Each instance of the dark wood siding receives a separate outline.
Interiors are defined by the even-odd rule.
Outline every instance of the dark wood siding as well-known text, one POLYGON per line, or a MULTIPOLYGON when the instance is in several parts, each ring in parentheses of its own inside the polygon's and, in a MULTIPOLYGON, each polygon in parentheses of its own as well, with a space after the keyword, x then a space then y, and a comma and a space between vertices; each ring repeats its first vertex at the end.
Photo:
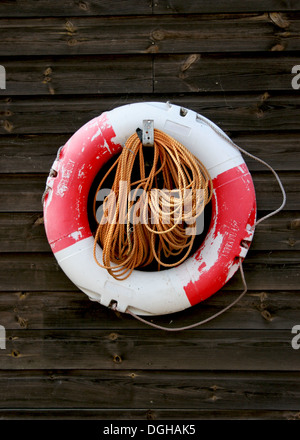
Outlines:
MULTIPOLYGON (((205 1, 177 0, 59 1, 7 0, 0 3, 0 64, 6 68, 7 88, 0 91, 0 266, 0 325, 5 326, 7 334, 6 350, 0 350, 0 418, 213 419, 291 419, 300 417, 300 353, 291 347, 292 327, 300 324, 300 198, 300 91, 292 88, 292 66, 300 64, 300 7, 298 1, 205 1), (213 120, 244 148, 269 162, 279 173, 287 192, 287 202, 284 211, 257 227, 253 244, 243 266, 250 291, 236 306, 221 317, 197 329, 171 334, 145 327, 142 323, 93 303, 68 280, 57 264, 45 237, 41 200, 46 178, 58 148, 83 124, 102 112, 123 104, 147 100, 170 101, 194 110, 213 120)), ((218 311, 237 296, 242 284, 238 273, 221 291, 205 302, 176 315, 154 318, 155 322, 165 325, 187 325, 218 311)), ((280 192, 271 172, 245 157, 257 188, 258 218, 281 204, 280 192)))

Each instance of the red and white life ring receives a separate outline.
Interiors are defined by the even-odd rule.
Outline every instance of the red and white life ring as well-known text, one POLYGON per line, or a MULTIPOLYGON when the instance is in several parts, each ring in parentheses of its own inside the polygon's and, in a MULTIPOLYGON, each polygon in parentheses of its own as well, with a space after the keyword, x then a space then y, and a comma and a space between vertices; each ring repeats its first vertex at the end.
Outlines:
MULTIPOLYGON (((177 312, 196 304, 218 291, 233 275, 238 269, 240 257, 245 257, 253 236, 256 217, 256 204, 254 187, 251 176, 239 151, 228 142, 229 138, 213 123, 201 115, 168 103, 149 102, 126 105, 102 114, 81 127, 60 150, 48 178, 44 201, 44 221, 48 240, 60 267, 73 282, 77 286, 92 299, 106 306, 114 303, 116 308, 121 312, 128 310, 141 315, 157 315, 177 312), (175 138, 201 160, 208 170, 213 180, 212 215, 211 221, 205 240, 197 251, 179 266, 164 271, 150 272, 135 270, 127 280, 117 281, 95 263, 93 256, 94 238, 90 229, 87 210, 88 195, 93 181, 101 168, 111 157, 120 151, 127 138, 142 124, 144 119, 153 119, 155 128, 163 131, 175 138)), ((101 261, 102 249, 98 246, 97 252, 101 261)))

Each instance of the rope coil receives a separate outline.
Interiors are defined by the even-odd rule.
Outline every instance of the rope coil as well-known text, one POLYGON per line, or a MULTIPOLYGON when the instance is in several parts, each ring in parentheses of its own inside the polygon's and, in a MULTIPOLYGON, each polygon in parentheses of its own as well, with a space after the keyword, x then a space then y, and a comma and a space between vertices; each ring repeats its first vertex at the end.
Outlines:
MULTIPOLYGON (((134 269, 147 266, 155 259, 158 264, 158 270, 162 267, 173 267, 182 263, 189 255, 195 240, 195 225, 212 195, 212 180, 205 166, 186 147, 170 136, 159 130, 154 129, 154 146, 145 148, 153 148, 153 163, 148 175, 145 163, 144 148, 139 136, 135 133, 128 138, 119 157, 101 180, 96 192, 97 195, 108 175, 116 168, 114 180, 110 193, 104 200, 102 207, 102 213, 95 236, 94 247, 94 258, 99 266, 106 269, 115 279, 122 280, 128 278, 134 269), (133 170, 137 160, 139 164, 139 179, 132 182, 133 170), (97 260, 96 250, 98 241, 103 250, 102 263, 97 260), (177 261, 170 263, 164 261, 171 256, 175 256, 177 261)), ((94 215, 96 219, 96 196, 94 200, 94 215)))

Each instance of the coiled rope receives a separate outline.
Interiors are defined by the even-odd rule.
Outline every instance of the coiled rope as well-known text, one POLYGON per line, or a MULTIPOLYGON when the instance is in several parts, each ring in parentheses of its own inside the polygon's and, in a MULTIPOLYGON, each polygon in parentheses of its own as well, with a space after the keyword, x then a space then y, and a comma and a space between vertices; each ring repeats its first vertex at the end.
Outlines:
POLYGON ((158 270, 162 267, 172 267, 180 264, 188 257, 194 243, 196 233, 187 233, 187 228, 195 227, 196 220, 203 212, 205 205, 210 201, 212 194, 212 180, 205 166, 184 146, 176 140, 162 131, 154 129, 154 147, 144 147, 137 133, 132 134, 126 142, 120 155, 102 179, 97 189, 93 207, 96 220, 96 197, 106 179, 116 166, 114 181, 110 193, 104 200, 102 208, 102 213, 95 236, 94 247, 94 258, 99 266, 106 269, 116 280, 123 280, 129 277, 134 269, 147 266, 155 259, 158 264, 158 270), (144 148, 153 148, 153 162, 150 172, 146 175, 144 148), (138 160, 139 166, 139 179, 132 182, 133 168, 138 160), (96 250, 98 241, 103 250, 102 263, 97 260, 96 250), (177 261, 170 263, 163 261, 171 256, 175 256, 177 261), (164 184, 159 192, 160 182, 164 184))

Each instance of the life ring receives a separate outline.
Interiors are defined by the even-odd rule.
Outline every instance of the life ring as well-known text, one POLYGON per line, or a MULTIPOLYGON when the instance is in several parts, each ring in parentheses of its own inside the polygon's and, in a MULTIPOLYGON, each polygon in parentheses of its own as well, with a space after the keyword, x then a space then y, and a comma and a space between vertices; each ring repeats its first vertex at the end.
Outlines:
MULTIPOLYGON (((148 102, 125 105, 104 113, 87 123, 77 131, 59 151, 48 178, 43 205, 45 227, 48 241, 60 267, 76 286, 88 295, 90 299, 108 307, 114 304, 114 308, 121 312, 131 311, 141 315, 160 315, 181 311, 204 300, 222 288, 238 269, 240 258, 245 258, 253 236, 256 217, 256 202, 253 181, 246 165, 239 151, 231 145, 226 134, 208 119, 194 112, 169 103, 148 102), (213 180, 212 215, 208 232, 200 248, 181 265, 164 271, 150 272, 135 270, 127 280, 117 281, 95 263, 93 256, 94 239, 89 224, 87 210, 88 195, 92 184, 101 167, 114 155, 119 152, 127 139, 146 119, 152 119, 156 128, 162 130, 179 141, 201 160, 208 170, 213 180)), ((99 261, 101 260, 101 249, 98 245, 99 261)))

